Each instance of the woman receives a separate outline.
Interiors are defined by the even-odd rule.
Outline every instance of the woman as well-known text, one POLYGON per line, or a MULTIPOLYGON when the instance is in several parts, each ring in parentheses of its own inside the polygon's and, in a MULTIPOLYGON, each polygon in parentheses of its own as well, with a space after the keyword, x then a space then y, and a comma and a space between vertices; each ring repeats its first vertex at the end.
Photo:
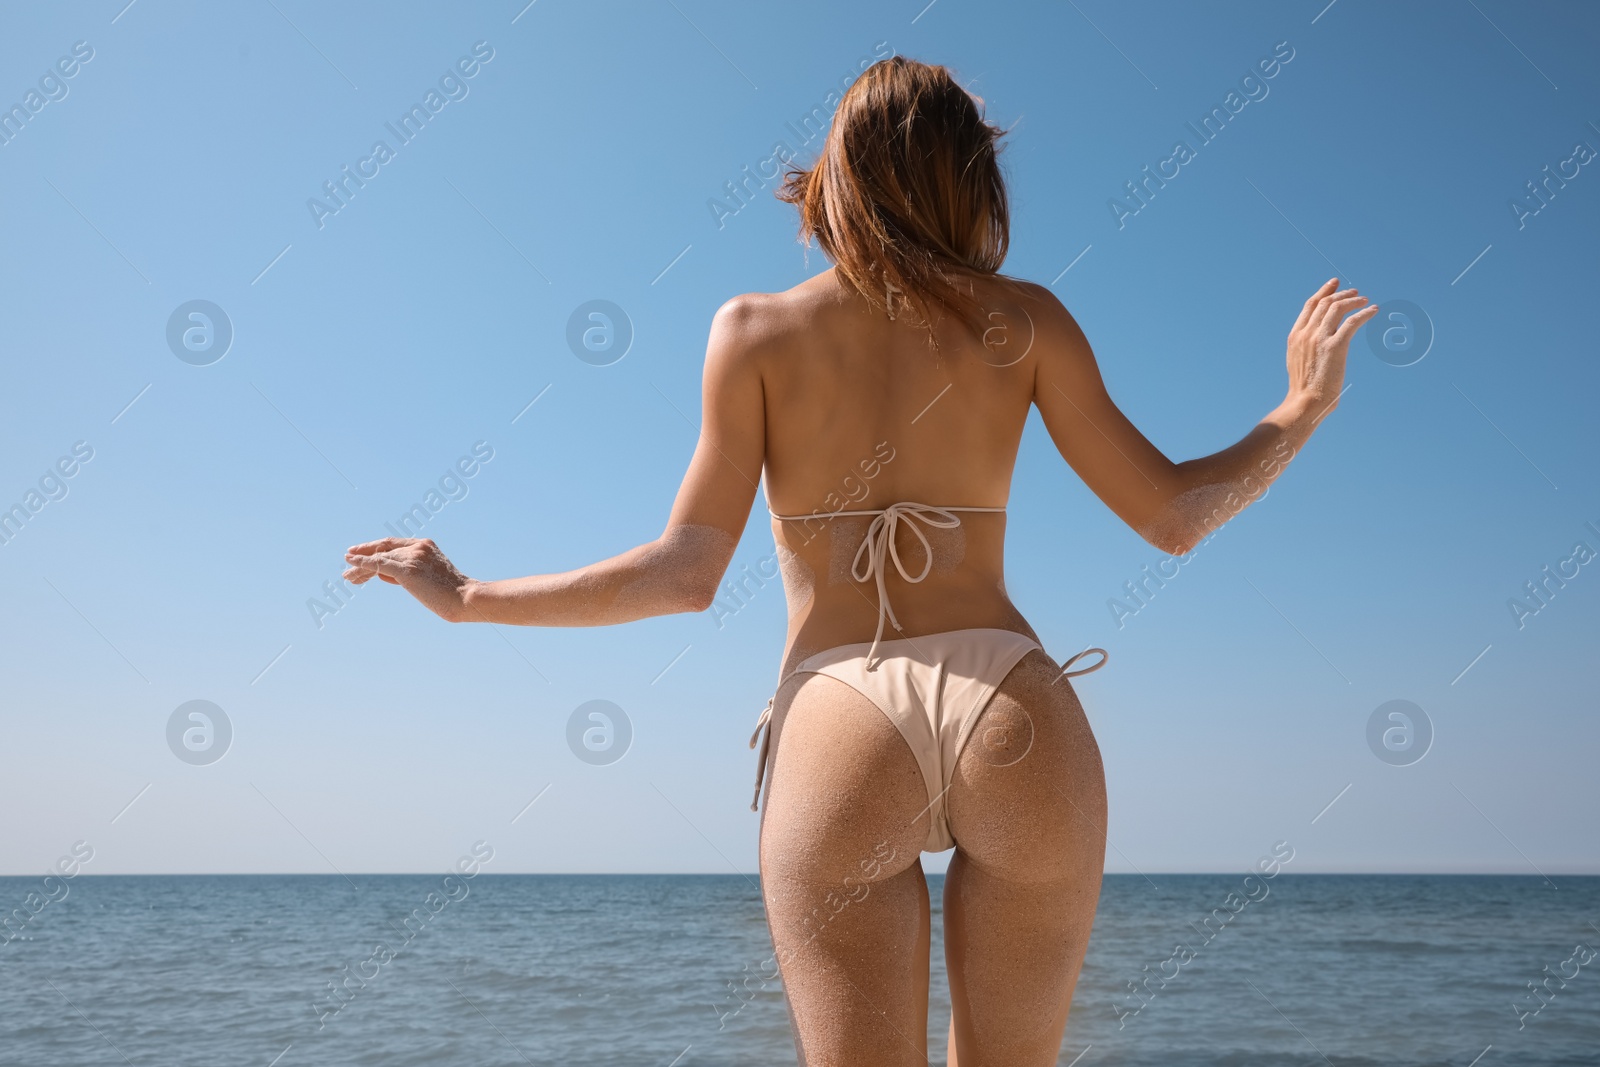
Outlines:
POLYGON ((1104 854, 1105 794, 1098 750, 1066 668, 1048 657, 1004 590, 1004 505, 1025 420, 1034 405, 1064 459, 1111 511, 1163 552, 1181 554, 1264 491, 1339 399, 1349 338, 1378 310, 1331 279, 1310 296, 1288 336, 1288 397, 1236 444, 1210 456, 1174 464, 1145 438, 1109 399, 1085 335, 1048 289, 999 276, 1008 241, 1008 211, 993 127, 945 69, 894 57, 868 68, 845 95, 815 167, 791 172, 780 195, 799 207, 803 240, 814 236, 834 266, 785 293, 740 295, 716 313, 704 370, 702 435, 662 536, 577 572, 483 582, 465 578, 430 540, 387 538, 350 549, 348 580, 396 582, 446 620, 565 626, 602 625, 710 607, 764 477, 790 612, 780 685, 760 724, 766 791, 759 846, 763 894, 803 1064, 925 1064, 930 916, 920 852, 955 847, 945 884, 946 955, 952 996, 951 1065, 1023 1067, 1055 1063, 1097 903, 1104 854))

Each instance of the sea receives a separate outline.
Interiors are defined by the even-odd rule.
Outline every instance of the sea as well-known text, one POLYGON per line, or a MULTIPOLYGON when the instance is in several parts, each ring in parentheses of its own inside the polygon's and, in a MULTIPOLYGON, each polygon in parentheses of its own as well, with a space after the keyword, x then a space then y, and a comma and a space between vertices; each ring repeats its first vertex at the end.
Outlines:
MULTIPOLYGON (((43 888, 39 878, 0 878, 0 907, 9 918, 0 942, 0 1061, 5 1067, 403 1065, 589 1065, 657 1067, 796 1063, 781 981, 775 978, 757 878, 734 875, 479 875, 469 880, 424 876, 90 876, 43 888)), ((1073 1067, 1107 1064, 1173 1067, 1595 1067, 1600 1061, 1600 877, 1292 875, 1244 884, 1242 875, 1112 875, 1105 878, 1093 935, 1058 1062, 1073 1067)), ((944 1064, 950 1001, 943 971, 939 876, 929 876, 934 915, 929 1063, 944 1064)))

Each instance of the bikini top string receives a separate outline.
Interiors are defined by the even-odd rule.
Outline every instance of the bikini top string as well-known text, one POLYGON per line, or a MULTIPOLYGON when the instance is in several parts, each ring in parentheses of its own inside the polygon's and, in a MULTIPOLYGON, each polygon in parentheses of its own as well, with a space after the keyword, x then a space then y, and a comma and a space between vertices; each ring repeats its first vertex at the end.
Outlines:
POLYGON ((851 574, 857 582, 875 581, 878 598, 878 620, 874 638, 867 656, 867 671, 875 671, 880 662, 875 658, 887 618, 897 632, 903 632, 888 598, 885 582, 887 565, 891 561, 902 579, 909 583, 921 583, 932 569, 932 547, 917 522, 932 528, 949 529, 961 526, 961 519, 952 512, 1004 513, 1005 507, 940 507, 914 502, 900 502, 881 510, 837 511, 821 515, 772 516, 779 521, 801 521, 849 516, 874 516, 853 560, 851 574), (921 543, 924 555, 923 567, 915 576, 908 571, 898 553, 896 534, 902 521, 921 543))

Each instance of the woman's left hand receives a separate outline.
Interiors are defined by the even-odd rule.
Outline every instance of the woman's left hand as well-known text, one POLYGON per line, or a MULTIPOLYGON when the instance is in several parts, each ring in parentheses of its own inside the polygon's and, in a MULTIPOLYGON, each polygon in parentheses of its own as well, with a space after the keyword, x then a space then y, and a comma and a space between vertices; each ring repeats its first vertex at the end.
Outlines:
POLYGON ((474 582, 462 574, 431 539, 386 538, 351 547, 344 556, 348 566, 342 577, 353 584, 363 584, 375 576, 386 582, 399 585, 435 614, 450 622, 465 621, 469 616, 465 603, 465 592, 474 582))

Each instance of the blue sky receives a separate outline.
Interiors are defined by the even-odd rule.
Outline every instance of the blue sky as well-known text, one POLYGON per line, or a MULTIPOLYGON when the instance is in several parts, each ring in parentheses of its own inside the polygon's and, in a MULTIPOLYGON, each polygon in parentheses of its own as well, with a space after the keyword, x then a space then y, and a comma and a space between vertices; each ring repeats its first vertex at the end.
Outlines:
MULTIPOLYGON (((1232 871, 1286 839, 1302 871, 1600 872, 1594 669, 1600 566, 1576 562, 1575 542, 1600 552, 1592 314, 1600 207, 1597 13, 1576 5, 1332 3, 1129 4, 821 3, 794 10, 701 0, 628 4, 314 5, 295 0, 229 5, 112 0, 14 10, 0 19, 0 103, 24 106, 1 145, 0 504, 28 512, 0 549, 6 774, 0 777, 0 874, 33 874, 87 840, 90 872, 433 871, 484 838, 500 871, 753 871, 750 731, 775 679, 785 616, 777 584, 756 590, 737 611, 574 631, 446 626, 391 587, 364 588, 334 613, 312 611, 350 543, 372 538, 447 479, 427 532, 476 578, 568 569, 656 536, 695 442, 704 336, 713 311, 736 292, 784 290, 827 265, 794 242, 794 212, 764 191, 737 205, 724 190, 786 143, 809 159, 801 122, 867 59, 891 52, 951 65, 1011 133, 1012 273, 1051 285, 1087 330, 1115 399, 1176 460, 1231 444, 1283 396, 1283 338, 1304 296, 1335 272, 1378 300, 1421 307, 1432 345, 1418 363, 1353 345, 1345 401, 1266 500, 1218 533, 1131 615, 1108 604, 1162 559, 1084 490, 1031 421, 1011 494, 1008 588, 1058 659, 1092 643, 1111 649, 1110 666, 1077 684, 1105 755, 1111 802, 1108 871, 1232 871), (568 716, 591 699, 623 707, 633 732, 624 758, 594 766, 568 749, 568 716), (1420 706, 1435 736, 1422 760, 1396 767, 1368 748, 1368 719, 1391 699, 1420 706), (623 308, 634 334, 625 357, 602 366, 567 345, 568 317, 593 299, 623 308), (168 720, 193 699, 222 707, 233 734, 222 759, 197 766, 168 748, 168 720), (180 360, 167 340, 169 318, 196 299, 223 309, 230 348, 180 360), (1181 140, 1193 156, 1133 214, 1124 188, 1181 140), (1507 603, 1564 561, 1569 578, 1519 619, 1507 603), (433 90, 437 109, 407 142, 388 129, 433 90), (368 177, 339 205, 322 190, 347 167, 368 177), (1216 106, 1231 116, 1209 143, 1189 129, 1216 106)), ((759 512, 740 543, 734 570, 772 552, 759 512)))

